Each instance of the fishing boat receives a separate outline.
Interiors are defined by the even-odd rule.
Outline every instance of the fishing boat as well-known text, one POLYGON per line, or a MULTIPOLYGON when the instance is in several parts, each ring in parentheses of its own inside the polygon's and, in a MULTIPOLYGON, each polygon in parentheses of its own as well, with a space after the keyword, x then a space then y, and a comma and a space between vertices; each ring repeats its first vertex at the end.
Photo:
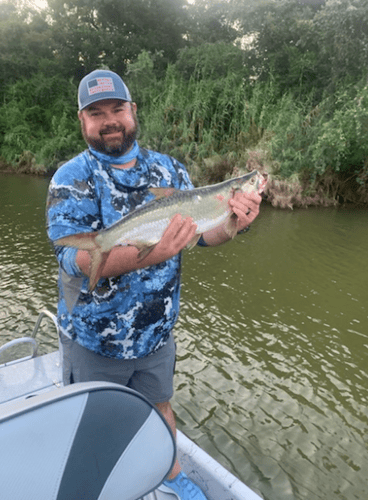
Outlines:
POLYGON ((74 384, 64 387, 62 382, 61 349, 42 355, 38 355, 37 332, 44 321, 57 329, 57 319, 50 311, 42 310, 30 336, 12 340, 0 348, 0 470, 1 498, 5 500, 80 500, 179 500, 178 496, 161 484, 173 465, 176 453, 184 471, 204 492, 209 500, 261 500, 260 496, 248 487, 181 432, 177 432, 176 443, 164 420, 154 406, 136 392, 116 384, 101 382, 74 384), (15 359, 10 359, 12 350, 28 347, 30 352, 15 359))

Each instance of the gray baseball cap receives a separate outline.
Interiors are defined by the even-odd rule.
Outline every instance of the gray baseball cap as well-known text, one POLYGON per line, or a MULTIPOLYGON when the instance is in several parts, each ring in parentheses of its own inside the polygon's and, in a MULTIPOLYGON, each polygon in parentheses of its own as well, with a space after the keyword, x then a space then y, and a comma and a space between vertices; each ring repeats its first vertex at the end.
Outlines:
POLYGON ((120 76, 113 72, 108 70, 95 70, 84 77, 79 84, 78 95, 78 101, 79 111, 98 101, 108 99, 118 99, 130 102, 132 101, 128 88, 123 81, 120 76))

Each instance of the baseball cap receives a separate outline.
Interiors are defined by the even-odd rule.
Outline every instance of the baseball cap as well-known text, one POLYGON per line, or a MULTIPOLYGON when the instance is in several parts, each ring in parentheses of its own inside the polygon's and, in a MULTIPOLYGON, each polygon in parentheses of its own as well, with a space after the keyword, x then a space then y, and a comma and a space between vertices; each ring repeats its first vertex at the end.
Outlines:
POLYGON ((131 97, 128 88, 120 77, 115 73, 109 70, 95 70, 84 77, 79 84, 78 95, 78 102, 79 110, 83 109, 95 102, 107 99, 119 99, 125 101, 131 102, 131 97))

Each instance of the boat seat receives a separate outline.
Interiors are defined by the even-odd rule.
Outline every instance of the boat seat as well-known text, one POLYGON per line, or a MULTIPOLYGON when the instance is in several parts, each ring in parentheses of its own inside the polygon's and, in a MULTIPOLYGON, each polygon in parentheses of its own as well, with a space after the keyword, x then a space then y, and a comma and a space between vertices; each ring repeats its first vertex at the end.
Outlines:
POLYGON ((0 410, 0 472, 1 498, 15 500, 135 500, 151 493, 161 484, 172 468, 175 458, 175 441, 167 424, 159 412, 143 396, 132 390, 116 384, 100 382, 74 384, 29 398, 1 405, 0 410))

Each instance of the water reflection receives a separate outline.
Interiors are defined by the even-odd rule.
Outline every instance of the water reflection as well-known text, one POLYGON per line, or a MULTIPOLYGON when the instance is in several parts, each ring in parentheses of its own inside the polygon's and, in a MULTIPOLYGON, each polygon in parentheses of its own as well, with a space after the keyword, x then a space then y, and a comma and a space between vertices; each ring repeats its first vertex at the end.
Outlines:
MULTIPOLYGON (((57 295, 55 285, 57 266, 45 234, 45 199, 48 180, 31 177, 18 177, 10 175, 2 175, 0 190, 0 226, 1 234, 0 257, 0 269, 1 285, 0 294, 2 306, 0 312, 0 343, 15 337, 29 335, 32 330, 39 311, 46 306, 54 311, 57 295)), ((41 337, 42 341, 41 352, 46 352, 55 348, 55 338, 51 338, 41 331, 41 337)))
MULTIPOLYGON (((354 209, 311 209, 299 211, 279 211, 263 205, 261 214, 250 232, 217 249, 196 249, 184 254, 182 309, 176 332, 178 356, 174 404, 180 428, 250 486, 259 490, 268 500, 347 500, 368 498, 367 471, 368 400, 367 359, 368 342, 367 281, 368 211, 354 209)), ((29 333, 41 308, 55 310, 57 266, 44 232, 44 208, 47 180, 2 175, 0 186, 0 273, 1 279, 0 342, 29 333)), ((56 338, 45 330, 41 335, 41 353, 56 348, 56 338)))
POLYGON ((205 250, 206 256, 190 254, 185 255, 182 315, 179 324, 179 383, 176 396, 176 407, 181 426, 222 462, 269 499, 303 498, 364 498, 368 495, 364 469, 368 463, 366 436, 368 424, 367 399, 367 314, 366 295, 367 269, 363 262, 366 244, 367 212, 347 210, 312 210, 296 212, 280 212, 264 207, 261 216, 248 235, 221 248, 205 250), (205 424, 206 434, 200 433, 205 424))

